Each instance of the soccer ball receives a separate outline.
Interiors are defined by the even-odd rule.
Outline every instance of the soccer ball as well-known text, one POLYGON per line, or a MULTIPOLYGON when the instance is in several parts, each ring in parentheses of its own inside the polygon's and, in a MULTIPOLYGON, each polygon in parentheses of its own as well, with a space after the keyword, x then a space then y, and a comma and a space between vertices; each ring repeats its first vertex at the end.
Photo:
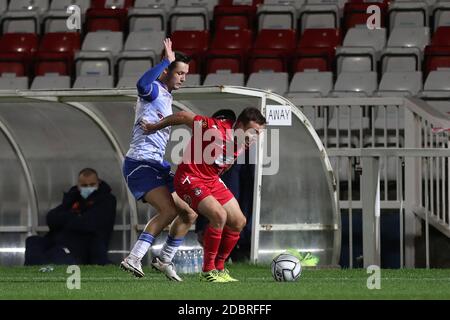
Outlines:
POLYGON ((286 282, 296 281, 300 277, 301 273, 301 264, 298 258, 290 254, 283 253, 274 258, 271 264, 271 269, 273 278, 277 281, 286 282))

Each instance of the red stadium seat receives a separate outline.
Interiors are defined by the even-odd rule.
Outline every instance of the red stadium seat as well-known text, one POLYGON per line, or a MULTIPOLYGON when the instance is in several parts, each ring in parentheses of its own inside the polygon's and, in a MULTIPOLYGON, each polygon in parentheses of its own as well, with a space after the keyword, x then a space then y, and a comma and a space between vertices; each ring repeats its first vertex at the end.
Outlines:
POLYGON ((296 50, 293 62, 292 72, 302 72, 306 69, 316 69, 319 71, 332 71, 332 64, 334 57, 335 53, 335 49, 332 47, 315 48, 311 47, 300 47, 296 50))
POLYGON ((245 61, 252 44, 252 31, 245 29, 241 30, 221 30, 217 32, 211 44, 211 48, 207 53, 207 73, 213 73, 220 69, 224 69, 233 70, 231 71, 243 73, 245 61), (220 67, 222 64, 216 59, 222 59, 226 60, 223 66, 225 67, 220 67))
POLYGON ((22 54, 26 54, 30 56, 34 55, 38 48, 39 39, 36 34, 28 33, 8 33, 3 35, 0 39, 0 52, 16 52, 22 54))
POLYGON ((249 73, 257 72, 261 70, 272 70, 276 72, 286 72, 288 67, 288 62, 290 59, 295 48, 295 44, 296 32, 293 30, 261 30, 255 42, 254 47, 251 51, 248 64, 249 68, 249 73))
POLYGON ((110 8, 114 9, 123 8, 128 8, 134 5, 134 0, 117 0, 113 1, 103 0, 92 0, 91 3, 91 8, 110 8))
POLYGON ((381 17, 380 18, 381 27, 385 27, 386 21, 387 12, 388 4, 387 2, 346 2, 344 8, 344 28, 345 32, 356 25, 360 25, 361 24, 366 25, 368 19, 372 14, 367 14, 367 8, 372 5, 377 5, 380 9, 381 17))
POLYGON ((340 29, 306 29, 303 33, 298 44, 298 47, 312 47, 316 48, 323 47, 328 47, 335 48, 341 45, 342 41, 342 37, 340 29))
POLYGON ((424 53, 424 64, 425 78, 429 72, 436 70, 439 68, 450 68, 450 46, 426 46, 424 53))
POLYGON ((219 5, 214 8, 214 23, 216 31, 221 30, 251 29, 253 29, 256 12, 256 7, 250 6, 223 6, 219 5))
POLYGON ((91 8, 87 10, 86 17, 86 26, 87 32, 91 32, 100 30, 119 31, 124 31, 126 26, 127 14, 127 9, 113 9, 95 8, 91 8))
POLYGON ((0 52, 0 77, 4 73, 13 73, 17 76, 27 76, 28 72, 28 68, 29 64, 23 55, 19 55, 16 53, 8 53, 0 52))
POLYGON ((38 48, 39 39, 36 34, 28 33, 6 33, 0 39, 0 73, 9 72, 14 73, 18 76, 27 76, 30 70, 30 66, 38 48))
POLYGON ((241 30, 221 30, 217 31, 215 36, 211 44, 211 49, 226 49, 241 50, 246 51, 251 47, 252 43, 252 32, 246 28, 241 30))
POLYGON ((443 27, 439 27, 435 32, 432 38, 431 45, 436 46, 450 46, 450 26, 447 26, 443 27))
POLYGON ((173 44, 173 48, 175 51, 179 51, 185 54, 191 58, 191 61, 189 65, 189 73, 201 73, 201 69, 200 67, 203 60, 206 52, 209 46, 209 31, 205 30, 199 31, 183 31, 179 30, 172 33, 171 38, 173 44))
POLYGON ((62 33, 48 33, 44 35, 42 39, 39 47, 39 51, 44 52, 62 52, 74 54, 76 50, 79 50, 81 46, 80 33, 69 33, 64 32, 62 33))
POLYGON ((36 58, 34 69, 35 75, 45 75, 45 73, 57 73, 61 75, 72 75, 74 52, 80 49, 81 45, 80 35, 77 33, 47 33, 42 39, 36 58))

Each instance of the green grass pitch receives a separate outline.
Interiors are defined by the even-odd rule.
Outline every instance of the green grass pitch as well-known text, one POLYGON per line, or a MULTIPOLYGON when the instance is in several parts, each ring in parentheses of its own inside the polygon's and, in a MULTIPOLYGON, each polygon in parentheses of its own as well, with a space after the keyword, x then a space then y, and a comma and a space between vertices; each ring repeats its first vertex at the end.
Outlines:
POLYGON ((227 300, 244 299, 261 300, 293 299, 297 300, 312 299, 450 299, 450 269, 420 270, 381 270, 381 290, 370 290, 366 287, 368 275, 364 269, 345 270, 329 269, 315 270, 305 269, 297 282, 289 283, 277 283, 272 279, 269 266, 257 266, 241 264, 228 266, 232 275, 241 280, 237 283, 201 283, 196 275, 184 275, 184 283, 170 282, 162 275, 145 267, 146 277, 139 280, 115 266, 100 267, 96 266, 81 266, 81 289, 67 290, 66 282, 70 274, 66 273, 66 266, 55 266, 54 272, 41 273, 38 267, 0 267, 0 299, 162 299, 166 300, 193 299, 198 300, 221 299, 227 300))

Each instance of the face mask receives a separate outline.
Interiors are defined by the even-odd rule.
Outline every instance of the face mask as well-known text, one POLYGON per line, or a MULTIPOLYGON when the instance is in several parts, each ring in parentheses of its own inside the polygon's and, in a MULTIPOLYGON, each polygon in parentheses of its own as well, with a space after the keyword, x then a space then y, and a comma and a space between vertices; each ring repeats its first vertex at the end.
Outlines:
POLYGON ((95 191, 97 190, 97 187, 81 187, 80 189, 80 193, 83 198, 86 199, 95 191))

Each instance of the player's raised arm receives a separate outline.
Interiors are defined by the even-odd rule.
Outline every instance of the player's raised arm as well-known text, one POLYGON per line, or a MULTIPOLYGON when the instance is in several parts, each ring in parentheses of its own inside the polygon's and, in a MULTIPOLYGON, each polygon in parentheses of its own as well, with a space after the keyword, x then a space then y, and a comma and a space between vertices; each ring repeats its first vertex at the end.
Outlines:
POLYGON ((185 111, 181 111, 167 117, 156 123, 150 123, 143 121, 142 119, 140 123, 141 127, 144 131, 144 133, 149 134, 157 131, 169 126, 180 125, 186 125, 192 127, 193 125, 195 114, 190 112, 185 111))
POLYGON ((158 89, 153 86, 153 83, 161 74, 175 59, 175 54, 172 50, 172 44, 170 39, 166 38, 164 41, 165 53, 164 57, 160 63, 150 69, 141 76, 137 83, 137 88, 139 96, 147 100, 151 101, 157 98, 158 93, 158 89))

